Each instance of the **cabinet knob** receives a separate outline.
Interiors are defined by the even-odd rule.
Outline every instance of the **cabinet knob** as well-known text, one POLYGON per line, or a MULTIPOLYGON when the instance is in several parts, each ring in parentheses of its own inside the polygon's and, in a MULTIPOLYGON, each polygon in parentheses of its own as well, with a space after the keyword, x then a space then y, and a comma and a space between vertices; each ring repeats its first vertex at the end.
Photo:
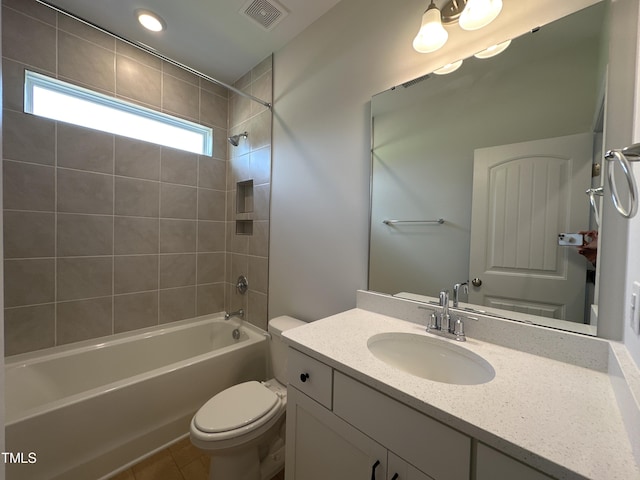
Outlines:
POLYGON ((305 382, 309 379, 309 374, 307 373, 304 373, 300 374, 300 381, 304 383, 305 382))

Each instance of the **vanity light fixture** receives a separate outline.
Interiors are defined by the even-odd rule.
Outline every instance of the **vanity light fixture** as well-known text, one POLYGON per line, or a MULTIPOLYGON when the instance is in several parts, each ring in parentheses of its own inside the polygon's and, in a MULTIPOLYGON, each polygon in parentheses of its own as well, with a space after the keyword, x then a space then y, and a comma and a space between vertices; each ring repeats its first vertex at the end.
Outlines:
POLYGON ((441 14, 433 0, 432 0, 426 11, 423 13, 421 26, 418 33, 413 41, 413 48, 420 53, 429 53, 437 50, 445 44, 448 38, 448 33, 443 27, 441 19, 441 14))
POLYGON ((459 21, 460 27, 464 30, 476 30, 482 28, 492 22, 498 16, 502 9, 503 4, 502 0, 468 0, 465 7, 460 16, 459 21))
POLYGON ((151 11, 139 9, 140 10, 136 10, 136 15, 140 24, 146 29, 154 32, 158 32, 162 31, 166 29, 166 22, 159 16, 151 11))
POLYGON ((463 60, 458 60, 458 61, 448 64, 438 69, 433 71, 434 74, 443 75, 451 73, 457 70, 462 66, 463 60))
POLYGON ((511 44, 511 39, 506 41, 492 46, 475 54, 474 56, 480 59, 484 59, 493 57, 503 52, 511 44))
POLYGON ((444 45, 448 38, 448 31, 442 26, 458 23, 463 30, 477 30, 491 23, 501 12, 503 4, 502 0, 448 0, 440 11, 432 0, 429 6, 423 14, 421 26, 418 33, 413 41, 413 48, 420 53, 428 53, 436 51, 444 45))

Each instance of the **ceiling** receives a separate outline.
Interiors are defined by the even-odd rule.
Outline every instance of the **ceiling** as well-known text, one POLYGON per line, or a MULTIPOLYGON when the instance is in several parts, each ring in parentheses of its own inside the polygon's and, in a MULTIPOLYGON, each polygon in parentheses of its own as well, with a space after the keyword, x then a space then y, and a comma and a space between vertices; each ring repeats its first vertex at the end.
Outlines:
POLYGON ((284 7, 288 13, 268 31, 244 14, 248 0, 45 0, 49 3, 128 40, 146 45, 163 55, 223 82, 231 84, 270 54, 277 51, 341 0, 277 0, 272 4, 284 7), (165 31, 158 33, 148 32, 138 24, 135 14, 136 9, 145 9, 155 12, 168 24, 165 31))

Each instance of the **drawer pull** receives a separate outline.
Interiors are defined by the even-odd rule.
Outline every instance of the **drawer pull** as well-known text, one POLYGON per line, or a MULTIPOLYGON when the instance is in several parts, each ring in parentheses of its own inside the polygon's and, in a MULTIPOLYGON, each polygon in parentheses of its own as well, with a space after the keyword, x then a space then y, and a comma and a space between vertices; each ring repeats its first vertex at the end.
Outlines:
POLYGON ((398 472, 397 474, 396 472, 391 479, 392 480, 397 480, 397 479, 399 476, 398 472))
POLYGON ((376 480, 376 476, 375 474, 376 468, 380 465, 380 461, 379 460, 375 460, 377 461, 373 464, 372 469, 371 480, 376 480))
POLYGON ((309 379, 309 374, 307 373, 302 373, 300 376, 300 381, 304 383, 305 382, 309 379))

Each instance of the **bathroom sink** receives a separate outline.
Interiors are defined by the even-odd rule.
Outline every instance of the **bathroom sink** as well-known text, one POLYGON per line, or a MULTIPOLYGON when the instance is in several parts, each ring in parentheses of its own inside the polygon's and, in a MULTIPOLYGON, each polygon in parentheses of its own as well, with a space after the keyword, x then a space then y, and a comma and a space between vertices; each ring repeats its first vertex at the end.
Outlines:
POLYGON ((415 376, 434 381, 452 384, 469 385, 487 383, 495 377, 495 371, 489 362, 480 356, 457 345, 438 339, 416 334, 394 332, 380 334, 370 337, 367 344, 369 349, 376 358, 393 367, 415 376))

